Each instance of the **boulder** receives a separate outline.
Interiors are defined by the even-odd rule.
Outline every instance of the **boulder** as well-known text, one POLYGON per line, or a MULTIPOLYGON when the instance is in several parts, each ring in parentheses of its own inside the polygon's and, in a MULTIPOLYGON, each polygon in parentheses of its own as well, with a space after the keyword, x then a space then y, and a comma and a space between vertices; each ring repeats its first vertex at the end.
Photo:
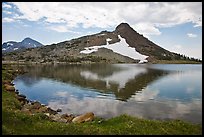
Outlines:
POLYGON ((9 80, 2 80, 4 81, 1 83, 6 84, 10 85, 11 83, 11 81, 9 80))
POLYGON ((15 90, 15 88, 13 86, 6 84, 4 85, 6 90, 9 91, 14 92, 15 90))
POLYGON ((67 121, 67 123, 71 123, 74 118, 74 115, 70 114, 71 115, 66 114, 62 114, 61 117, 62 118, 66 119, 67 121))
POLYGON ((47 113, 55 115, 56 113, 57 115, 57 112, 49 107, 47 109, 47 113))
POLYGON ((18 96, 17 95, 17 99, 21 102, 22 101, 24 101, 22 102, 27 101, 24 97, 18 96))
POLYGON ((49 118, 54 121, 59 122, 67 123, 66 122, 68 121, 64 118, 61 118, 61 115, 59 114, 55 114, 57 115, 50 115, 49 118))
POLYGON ((39 112, 43 112, 43 113, 47 112, 47 107, 43 106, 39 108, 38 111, 39 112))
POLYGON ((78 116, 73 119, 72 120, 73 123, 80 123, 84 122, 91 121, 94 119, 94 113, 92 112, 88 112, 88 113, 78 116))
POLYGON ((36 101, 37 102, 32 102, 31 105, 32 105, 32 109, 37 109, 41 108, 41 106, 40 102, 36 101))
POLYGON ((19 93, 20 92, 16 90, 15 94, 16 92, 17 96, 19 93))

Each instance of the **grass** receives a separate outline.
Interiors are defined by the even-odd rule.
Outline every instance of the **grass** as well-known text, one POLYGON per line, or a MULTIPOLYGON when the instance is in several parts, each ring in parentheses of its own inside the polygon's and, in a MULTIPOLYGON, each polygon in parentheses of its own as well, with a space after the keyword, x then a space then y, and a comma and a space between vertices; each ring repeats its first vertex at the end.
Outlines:
MULTIPOLYGON (((11 134, 19 135, 84 135, 122 135, 126 134, 141 135, 176 135, 174 134, 183 135, 202 135, 202 125, 198 124, 193 124, 179 120, 162 121, 154 120, 147 120, 129 116, 125 114, 120 116, 109 119, 104 119, 97 117, 92 122, 80 123, 63 123, 53 122, 48 119, 45 115, 40 113, 35 115, 28 115, 20 111, 21 106, 19 101, 15 97, 15 93, 9 92, 7 90, 6 92, 2 84, 2 135, 13 135, 11 134)), ((8 66, 3 66, 2 73, 2 80, 12 79, 17 75, 8 72, 8 66)))

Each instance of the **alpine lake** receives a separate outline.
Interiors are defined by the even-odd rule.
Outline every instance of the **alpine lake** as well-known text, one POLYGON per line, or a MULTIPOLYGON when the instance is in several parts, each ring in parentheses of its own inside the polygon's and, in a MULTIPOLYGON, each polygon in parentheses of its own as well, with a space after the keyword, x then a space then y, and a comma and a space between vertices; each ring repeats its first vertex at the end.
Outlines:
POLYGON ((177 119, 187 121, 194 123, 202 123, 202 64, 63 64, 41 65, 23 65, 21 66, 27 73, 17 76, 14 80, 15 88, 19 90, 20 94, 24 94, 29 100, 38 101, 56 110, 59 108, 63 111, 59 113, 65 113, 77 115, 83 114, 87 112, 92 112, 97 116, 105 118, 109 118, 125 114, 141 118, 163 120, 177 119))

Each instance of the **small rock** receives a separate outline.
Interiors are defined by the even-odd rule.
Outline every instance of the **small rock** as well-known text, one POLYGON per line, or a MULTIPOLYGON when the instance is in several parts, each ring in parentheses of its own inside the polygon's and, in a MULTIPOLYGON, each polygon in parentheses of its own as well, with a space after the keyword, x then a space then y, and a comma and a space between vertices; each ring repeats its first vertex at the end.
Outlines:
POLYGON ((57 112, 49 107, 47 108, 47 112, 54 115, 58 113, 57 112))
POLYGON ((62 112, 62 109, 58 109, 55 111, 59 112, 62 112))
POLYGON ((99 119, 98 124, 102 123, 102 120, 100 120, 99 119))
POLYGON ((17 96, 17 99, 20 101, 25 101, 27 100, 23 97, 19 96, 17 96))
POLYGON ((34 106, 32 106, 33 109, 37 109, 41 108, 41 106, 40 102, 36 101, 37 102, 33 102, 30 104, 34 106))
POLYGON ((47 107, 44 106, 38 109, 40 110, 37 111, 42 112, 47 112, 47 107))
POLYGON ((49 117, 51 115, 48 113, 43 113, 49 117))
POLYGON ((94 113, 93 112, 89 112, 89 113, 84 114, 76 117, 73 119, 72 120, 73 123, 80 123, 84 122, 91 121, 94 119, 94 113))
POLYGON ((22 94, 21 94, 17 96, 21 97, 26 98, 26 96, 22 94))
POLYGON ((13 86, 6 84, 5 83, 5 88, 7 91, 11 91, 11 92, 15 91, 15 88, 13 86))
POLYGON ((29 101, 24 98, 20 97, 18 100, 20 101, 21 105, 26 105, 28 102, 29 101))
POLYGON ((62 114, 61 117, 64 118, 68 117, 68 114, 62 114))

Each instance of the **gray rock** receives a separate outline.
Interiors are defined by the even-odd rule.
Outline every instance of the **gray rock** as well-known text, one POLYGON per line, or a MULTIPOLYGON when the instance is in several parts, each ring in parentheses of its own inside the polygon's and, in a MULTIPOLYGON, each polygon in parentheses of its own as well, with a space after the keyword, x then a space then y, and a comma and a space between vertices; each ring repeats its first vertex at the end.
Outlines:
POLYGON ((62 112, 62 109, 58 109, 55 111, 59 112, 62 112))
POLYGON ((47 113, 55 115, 56 113, 57 115, 57 112, 49 107, 47 109, 47 113))
POLYGON ((88 113, 78 116, 73 119, 72 120, 73 123, 80 123, 84 122, 91 121, 94 119, 94 113, 92 112, 88 112, 88 113))
POLYGON ((36 101, 37 102, 33 102, 30 104, 34 106, 31 107, 34 109, 40 109, 38 108, 42 107, 40 102, 36 101))
POLYGON ((66 114, 62 114, 61 117, 62 118, 66 119, 68 123, 71 123, 74 118, 74 115, 70 114, 71 115, 66 114))
POLYGON ((55 114, 57 115, 50 115, 49 118, 54 121, 59 122, 67 123, 66 122, 68 121, 64 118, 61 118, 61 115, 59 114, 55 114))
POLYGON ((21 94, 17 96, 21 97, 26 98, 26 96, 22 94, 21 94))

